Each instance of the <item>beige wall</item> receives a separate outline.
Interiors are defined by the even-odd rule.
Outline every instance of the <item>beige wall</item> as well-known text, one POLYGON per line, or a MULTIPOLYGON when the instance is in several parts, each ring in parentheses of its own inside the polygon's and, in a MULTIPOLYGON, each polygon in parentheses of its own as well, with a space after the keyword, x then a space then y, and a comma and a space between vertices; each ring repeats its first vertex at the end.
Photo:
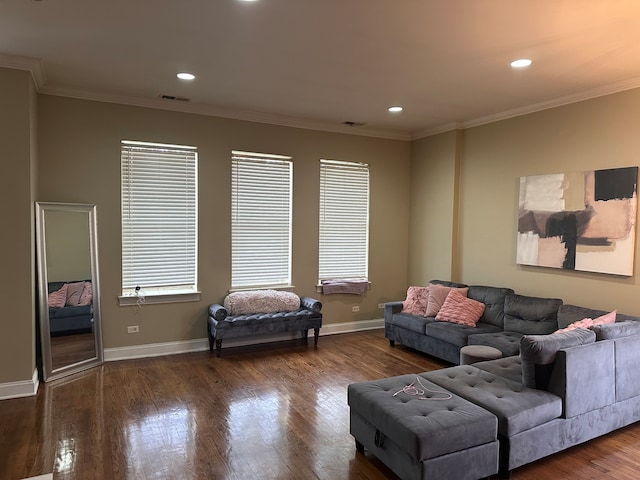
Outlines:
POLYGON ((432 279, 454 279, 457 275, 454 250, 457 237, 457 213, 458 144, 462 132, 452 131, 412 142, 411 187, 411 202, 410 215, 411 235, 409 239, 409 254, 408 277, 410 285, 423 285, 432 279))
MULTIPOLYGON (((640 314, 640 290, 637 279, 639 258, 636 250, 635 276, 630 278, 608 275, 533 267, 518 266, 515 262, 515 248, 517 219, 518 181, 520 176, 578 171, 639 165, 640 137, 637 133, 638 115, 640 108, 640 90, 633 90, 465 130, 460 149, 461 166, 460 187, 457 192, 448 192, 459 196, 460 207, 458 252, 459 256, 460 280, 466 283, 508 286, 522 294, 561 297, 565 302, 604 309, 613 309, 632 314, 640 314)), ((436 256, 439 250, 436 245, 428 245, 429 255, 436 256)), ((421 235, 414 228, 410 236, 412 243, 421 235)), ((423 140, 427 144, 439 141, 435 137, 423 140)), ((421 193, 412 191, 412 202, 421 193)), ((414 262, 413 249, 410 262, 414 262)))
POLYGON ((39 99, 39 201, 96 203, 97 209, 102 315, 105 348, 203 338, 206 334, 206 309, 209 304, 221 301, 230 287, 231 266, 230 225, 230 151, 236 149, 291 155, 294 159, 293 282, 298 293, 322 299, 325 324, 380 318, 383 312, 377 308, 378 303, 393 300, 404 294, 407 279, 410 142, 320 132, 160 110, 42 95, 39 99), (120 292, 120 143, 122 139, 192 145, 199 147, 199 285, 202 295, 200 302, 124 307, 118 307, 116 299, 120 292), (372 287, 364 297, 341 295, 322 296, 316 293, 318 249, 319 158, 341 159, 369 163, 371 167, 370 264, 369 271, 372 287), (126 334, 126 325, 140 325, 140 334, 126 334), (360 305, 360 313, 354 314, 351 310, 352 305, 360 305))
POLYGON ((73 211, 52 211, 46 211, 45 218, 46 252, 47 278, 48 282, 66 282, 91 279, 90 228, 89 213, 73 211))
POLYGON ((36 94, 29 72, 0 68, 0 162, 3 172, 0 182, 0 203, 3 232, 0 238, 0 261, 3 273, 0 286, 2 310, 0 317, 0 383, 31 381, 35 367, 35 284, 34 211, 33 207, 36 157, 35 136, 36 94))

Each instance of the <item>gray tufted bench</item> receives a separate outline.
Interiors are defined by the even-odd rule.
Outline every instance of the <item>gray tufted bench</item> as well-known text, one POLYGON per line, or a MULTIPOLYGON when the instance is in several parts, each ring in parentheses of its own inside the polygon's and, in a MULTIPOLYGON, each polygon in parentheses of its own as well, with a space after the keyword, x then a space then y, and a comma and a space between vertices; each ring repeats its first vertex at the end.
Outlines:
POLYGON ((417 375, 405 375, 378 380, 352 384, 348 386, 348 403, 350 407, 350 433, 355 437, 357 451, 368 450, 404 480, 452 479, 475 480, 498 473, 499 445, 497 439, 497 419, 495 415, 429 381, 424 374, 417 375), (401 390, 412 383, 422 390, 431 390, 419 395, 411 395, 401 390))
POLYGON ((254 335, 269 334, 298 331, 302 331, 305 342, 307 342, 309 328, 314 330, 314 346, 317 346, 323 316, 321 312, 322 304, 318 300, 308 297, 300 297, 300 306, 299 310, 267 313, 260 313, 236 315, 229 315, 227 310, 221 304, 213 304, 208 307, 208 333, 210 352, 216 347, 216 356, 220 356, 223 339, 245 337, 254 335))

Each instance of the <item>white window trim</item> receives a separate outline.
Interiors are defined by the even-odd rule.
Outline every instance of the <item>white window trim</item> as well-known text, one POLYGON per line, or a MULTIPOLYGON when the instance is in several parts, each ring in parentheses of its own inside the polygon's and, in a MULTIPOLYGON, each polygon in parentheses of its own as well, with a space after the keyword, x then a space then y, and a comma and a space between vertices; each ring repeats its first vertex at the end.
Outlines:
POLYGON ((290 288, 292 281, 292 237, 293 165, 292 158, 288 156, 232 150, 232 267, 231 290, 235 291, 248 289, 281 288, 290 288), (272 248, 276 251, 280 250, 281 269, 275 268, 271 272, 269 268, 257 269, 256 277, 252 278, 249 267, 252 261, 250 253, 243 257, 242 252, 259 252, 261 247, 267 246, 272 239, 272 248), (255 201, 260 194, 264 196, 266 205, 269 198, 272 207, 279 203, 280 212, 266 211, 255 201), (250 225, 254 222, 263 227, 269 224, 269 229, 256 228, 249 235, 243 234, 243 227, 250 225), (245 223, 236 219, 240 211, 238 202, 246 202, 242 212, 249 220, 245 223), (265 278, 263 282, 250 283, 260 277, 265 278), (273 169, 269 173, 269 164, 273 164, 273 169), (281 241, 273 240, 277 234, 281 241), (281 183, 286 177, 288 184, 281 183), (282 255, 282 247, 286 251, 282 255), (269 216, 274 218, 269 222, 269 216))
MULTIPOLYGON (((195 249, 193 261, 193 284, 188 284, 172 286, 149 286, 141 285, 139 292, 133 288, 123 288, 123 277, 121 285, 122 293, 118 297, 119 305, 123 306, 159 303, 168 303, 192 301, 200 301, 200 292, 197 287, 198 275, 198 173, 197 148, 190 146, 132 141, 123 140, 121 144, 122 157, 121 162, 124 169, 124 151, 137 147, 155 149, 171 149, 183 152, 193 152, 194 157, 194 176, 193 180, 194 198, 194 235, 195 249)), ((124 205, 120 216, 124 226, 125 209, 124 205)), ((121 184, 124 178, 121 170, 121 184)), ((121 193, 121 201, 124 201, 124 195, 121 193)), ((124 264, 124 251, 121 263, 124 264)), ((124 235, 123 237, 123 251, 124 247, 124 235)))
MULTIPOLYGON (((369 257, 370 201, 370 172, 368 164, 336 160, 320 159, 320 175, 319 244, 318 285, 324 280, 355 279, 363 279, 368 281, 369 257), (328 245, 322 245, 326 240, 322 232, 326 225, 323 221, 323 213, 331 214, 331 201, 336 205, 343 205, 349 201, 348 194, 341 195, 340 192, 348 192, 353 191, 348 185, 355 183, 354 188, 359 189, 366 197, 364 201, 365 228, 364 239, 360 242, 354 239, 350 244, 355 245, 361 243, 364 250, 364 259, 363 270, 332 271, 329 265, 322 265, 322 250, 329 252, 337 247, 331 245, 331 237, 329 233, 328 245), (339 180, 334 185, 334 197, 330 196, 332 192, 325 189, 326 183, 329 179, 327 175, 334 172, 334 180, 339 180), (347 172, 351 169, 362 173, 366 172, 366 185, 360 175, 350 178, 346 175, 340 175, 341 170, 347 172), (339 181, 346 182, 340 185, 339 181)), ((362 212, 354 212, 354 221, 362 216, 362 212)), ((342 208, 334 209, 334 214, 343 215, 342 208)), ((362 197, 356 200, 362 202, 362 197)))

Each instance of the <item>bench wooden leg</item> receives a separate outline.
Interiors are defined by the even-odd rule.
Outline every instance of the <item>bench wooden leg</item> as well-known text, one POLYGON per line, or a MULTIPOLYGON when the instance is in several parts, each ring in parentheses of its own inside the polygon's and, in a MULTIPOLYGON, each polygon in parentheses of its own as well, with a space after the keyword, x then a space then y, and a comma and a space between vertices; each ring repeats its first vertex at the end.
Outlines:
POLYGON ((222 339, 218 339, 215 341, 216 347, 216 356, 220 358, 221 352, 222 339))
POLYGON ((318 347, 317 346, 319 337, 319 328, 314 328, 314 346, 318 347))
POLYGON ((308 345, 308 329, 305 329, 302 331, 303 335, 303 340, 306 346, 307 343, 308 345))

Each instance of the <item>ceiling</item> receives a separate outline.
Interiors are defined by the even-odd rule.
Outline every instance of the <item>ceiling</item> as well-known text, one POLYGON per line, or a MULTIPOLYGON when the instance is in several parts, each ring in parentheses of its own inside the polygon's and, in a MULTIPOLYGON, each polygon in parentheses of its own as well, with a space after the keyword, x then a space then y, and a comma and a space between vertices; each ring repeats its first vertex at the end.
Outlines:
POLYGON ((0 66, 31 69, 39 92, 184 111, 286 125, 391 138, 412 139, 455 128, 471 126, 640 86, 640 1, 632 0, 259 0, 251 2, 231 0, 0 0, 0 66), (527 69, 513 70, 508 62, 524 56, 534 61, 527 69), (197 75, 194 81, 178 80, 175 75, 182 70, 197 75), (386 107, 402 104, 404 112, 391 115, 386 107), (164 95, 188 98, 189 102, 160 99, 164 95), (364 126, 344 126, 343 122, 357 122, 364 126))

